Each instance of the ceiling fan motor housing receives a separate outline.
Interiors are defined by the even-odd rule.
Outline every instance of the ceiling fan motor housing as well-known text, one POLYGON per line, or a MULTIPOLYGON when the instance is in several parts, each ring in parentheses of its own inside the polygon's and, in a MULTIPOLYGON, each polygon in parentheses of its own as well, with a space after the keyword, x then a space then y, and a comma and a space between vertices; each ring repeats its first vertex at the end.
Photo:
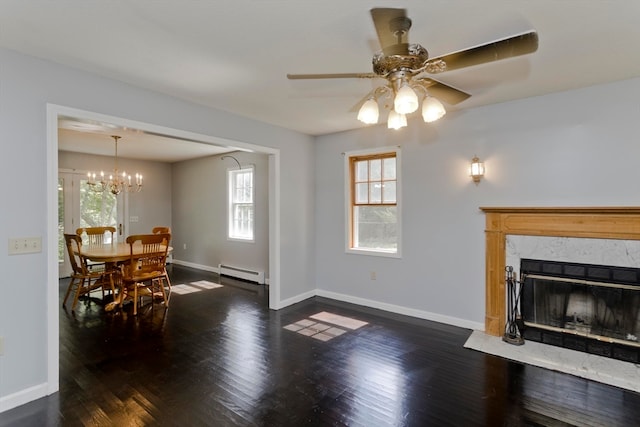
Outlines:
POLYGON ((397 45, 398 49, 386 49, 375 54, 372 60, 373 68, 374 73, 382 77, 386 77, 391 74, 400 71, 404 71, 410 74, 420 72, 424 67, 429 58, 427 50, 419 44, 397 45), (404 53, 388 53, 389 50, 404 53))

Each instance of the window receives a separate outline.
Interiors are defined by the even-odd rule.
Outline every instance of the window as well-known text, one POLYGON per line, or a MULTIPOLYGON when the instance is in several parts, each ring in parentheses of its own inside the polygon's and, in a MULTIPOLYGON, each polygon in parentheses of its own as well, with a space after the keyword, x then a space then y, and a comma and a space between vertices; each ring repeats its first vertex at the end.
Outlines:
POLYGON ((252 166, 240 169, 228 171, 228 194, 229 198, 228 209, 228 238, 253 241, 254 237, 254 169, 252 166))
POLYGON ((93 191, 88 184, 86 179, 80 179, 80 227, 112 226, 117 227, 118 223, 118 201, 117 196, 108 191, 100 192, 93 191))
POLYGON ((348 181, 348 234, 347 251, 366 252, 374 254, 399 256, 400 229, 398 197, 399 189, 398 168, 399 150, 395 148, 382 151, 353 153, 347 153, 348 181))

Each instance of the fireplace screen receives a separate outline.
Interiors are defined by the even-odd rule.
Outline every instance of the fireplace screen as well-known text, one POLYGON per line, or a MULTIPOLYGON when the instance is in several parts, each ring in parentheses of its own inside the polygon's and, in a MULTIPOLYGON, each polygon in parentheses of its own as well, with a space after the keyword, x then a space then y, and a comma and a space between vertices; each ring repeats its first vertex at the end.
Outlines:
MULTIPOLYGON (((638 338, 640 334, 640 269, 523 259, 521 263, 521 272, 523 283, 521 299, 521 311, 525 326, 531 330, 525 334, 526 338, 585 351, 611 356, 619 346, 634 347, 640 349, 638 338), (588 339, 597 341, 589 344, 588 339)), ((632 356, 622 358, 636 361, 640 358, 635 350, 632 356)))

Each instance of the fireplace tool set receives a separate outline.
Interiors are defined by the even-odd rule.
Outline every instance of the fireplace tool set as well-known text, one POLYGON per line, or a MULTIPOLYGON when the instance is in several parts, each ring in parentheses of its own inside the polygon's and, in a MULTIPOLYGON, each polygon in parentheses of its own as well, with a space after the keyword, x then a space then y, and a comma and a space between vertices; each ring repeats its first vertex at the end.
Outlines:
POLYGON ((520 281, 516 280, 512 265, 505 268, 506 274, 507 296, 507 303, 508 307, 507 316, 507 320, 505 328, 505 332, 502 339, 506 342, 515 345, 524 345, 524 339, 522 333, 524 329, 524 323, 519 309, 520 303, 520 297, 524 280, 523 276, 520 281))

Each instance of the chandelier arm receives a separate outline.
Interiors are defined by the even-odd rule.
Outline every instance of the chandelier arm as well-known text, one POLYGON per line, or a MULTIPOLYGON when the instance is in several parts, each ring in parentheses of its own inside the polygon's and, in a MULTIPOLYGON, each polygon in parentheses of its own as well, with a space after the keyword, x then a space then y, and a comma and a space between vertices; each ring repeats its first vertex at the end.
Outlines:
POLYGON ((410 87, 415 90, 418 89, 423 92, 423 98, 428 96, 430 95, 427 88, 424 84, 424 83, 418 80, 411 80, 409 83, 410 87))
POLYGON ((391 94, 392 90, 388 85, 383 85, 385 86, 379 86, 374 90, 374 94, 373 95, 376 100, 378 100, 383 97, 389 96, 391 94))
MULTIPOLYGON (((378 102, 382 99, 386 98, 393 99, 394 91, 392 87, 388 84, 382 86, 378 86, 372 93, 371 98, 378 102)), ((388 107, 386 104, 382 106, 387 109, 388 107)))

